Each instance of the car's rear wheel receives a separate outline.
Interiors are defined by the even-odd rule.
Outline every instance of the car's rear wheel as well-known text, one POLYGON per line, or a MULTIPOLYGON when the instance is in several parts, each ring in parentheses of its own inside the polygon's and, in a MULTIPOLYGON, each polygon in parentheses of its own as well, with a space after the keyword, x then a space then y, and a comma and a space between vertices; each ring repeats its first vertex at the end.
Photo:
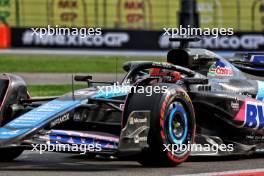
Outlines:
MULTIPOLYGON (((127 109, 126 110, 125 115, 137 110, 151 110, 150 128, 148 138, 148 143, 149 147, 143 149, 142 153, 138 156, 138 162, 145 166, 174 166, 183 162, 187 159, 190 153, 190 147, 194 140, 195 132, 195 120, 194 113, 191 101, 189 97, 186 92, 182 89, 175 86, 168 85, 168 89, 166 93, 156 94, 151 95, 153 96, 148 96, 145 94, 136 94, 132 95, 128 101, 127 109)), ((165 86, 162 84, 160 85, 152 85, 155 86, 165 86)))
POLYGON ((18 148, 2 148, 4 149, 0 149, 0 162, 6 162, 14 160, 16 158, 22 154, 23 150, 24 149, 18 148))
MULTIPOLYGON (((21 155, 23 153, 24 149, 20 148, 13 147, 9 148, 0 148, 0 162, 7 162, 11 161, 15 159, 21 155)), ((9 122, 11 120, 6 120, 8 121, 5 121, 2 123, 3 125, 9 122)))

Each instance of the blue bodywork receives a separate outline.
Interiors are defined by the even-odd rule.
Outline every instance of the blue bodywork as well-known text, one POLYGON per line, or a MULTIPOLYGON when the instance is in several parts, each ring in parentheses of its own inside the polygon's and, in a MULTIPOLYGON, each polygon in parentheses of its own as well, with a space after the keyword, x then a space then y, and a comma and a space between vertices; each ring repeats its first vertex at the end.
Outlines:
POLYGON ((36 130, 41 127, 45 125, 49 122, 55 119, 61 115, 72 110, 87 102, 84 100, 60 100, 56 99, 54 100, 49 102, 24 114, 11 121, 2 127, 0 129, 0 142, 1 144, 1 139, 8 140, 10 140, 20 136, 23 136, 36 130))

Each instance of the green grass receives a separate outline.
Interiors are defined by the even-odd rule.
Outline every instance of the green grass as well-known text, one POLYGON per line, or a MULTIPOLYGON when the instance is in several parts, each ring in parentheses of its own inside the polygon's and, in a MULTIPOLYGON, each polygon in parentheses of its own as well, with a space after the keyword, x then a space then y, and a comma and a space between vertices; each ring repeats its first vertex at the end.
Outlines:
POLYGON ((41 56, 29 55, 31 56, 24 55, 20 56, 8 55, 0 55, 0 72, 5 72, 18 73, 18 72, 43 73, 88 73, 86 72, 93 73, 114 73, 116 70, 116 63, 117 65, 117 72, 122 72, 122 66, 124 62, 132 60, 148 60, 163 61, 165 60, 157 57, 156 58, 148 57, 113 57, 79 56, 41 56))
MULTIPOLYGON (((165 60, 161 58, 141 57, 109 57, 79 56, 75 57, 71 56, 41 56, 29 55, 31 56, 24 55, 20 56, 8 55, 0 55, 0 72, 19 73, 27 72, 28 73, 114 73, 117 65, 117 72, 119 73, 123 72, 122 66, 124 62, 135 60, 163 61, 165 60)), ((71 91, 71 85, 29 85, 28 88, 29 91, 32 96, 55 96, 64 94, 71 91)), ((84 84, 82 85, 75 85, 75 89, 79 89, 87 86, 84 84)))
MULTIPOLYGON (((56 96, 64 94, 71 91, 71 85, 29 85, 28 88, 28 90, 31 96, 35 97, 38 96, 56 96)), ((79 83, 78 85, 74 85, 74 90, 79 89, 87 87, 88 86, 85 84, 80 85, 79 83)))

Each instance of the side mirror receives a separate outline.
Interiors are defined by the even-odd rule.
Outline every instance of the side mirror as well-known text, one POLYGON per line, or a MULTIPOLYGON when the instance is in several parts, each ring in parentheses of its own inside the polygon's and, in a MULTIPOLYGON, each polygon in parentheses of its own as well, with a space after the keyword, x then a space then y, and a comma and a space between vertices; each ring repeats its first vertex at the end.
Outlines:
POLYGON ((87 76, 83 75, 75 75, 74 78, 75 81, 80 82, 86 82, 89 88, 91 85, 91 81, 89 80, 92 80, 92 76, 86 75, 87 76))
POLYGON ((92 76, 86 75, 88 76, 80 75, 75 75, 74 78, 75 81, 82 82, 86 82, 90 80, 92 80, 92 76))

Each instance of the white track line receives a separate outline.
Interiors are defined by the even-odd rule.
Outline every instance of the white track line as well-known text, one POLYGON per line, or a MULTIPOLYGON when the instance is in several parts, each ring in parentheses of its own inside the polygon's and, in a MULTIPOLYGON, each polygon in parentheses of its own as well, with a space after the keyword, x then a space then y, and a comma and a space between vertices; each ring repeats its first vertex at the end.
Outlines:
POLYGON ((242 170, 235 170, 231 171, 217 172, 200 173, 196 174, 192 174, 176 175, 171 175, 174 176, 223 176, 229 174, 247 174, 260 172, 264 172, 264 168, 262 169, 258 169, 242 170))

